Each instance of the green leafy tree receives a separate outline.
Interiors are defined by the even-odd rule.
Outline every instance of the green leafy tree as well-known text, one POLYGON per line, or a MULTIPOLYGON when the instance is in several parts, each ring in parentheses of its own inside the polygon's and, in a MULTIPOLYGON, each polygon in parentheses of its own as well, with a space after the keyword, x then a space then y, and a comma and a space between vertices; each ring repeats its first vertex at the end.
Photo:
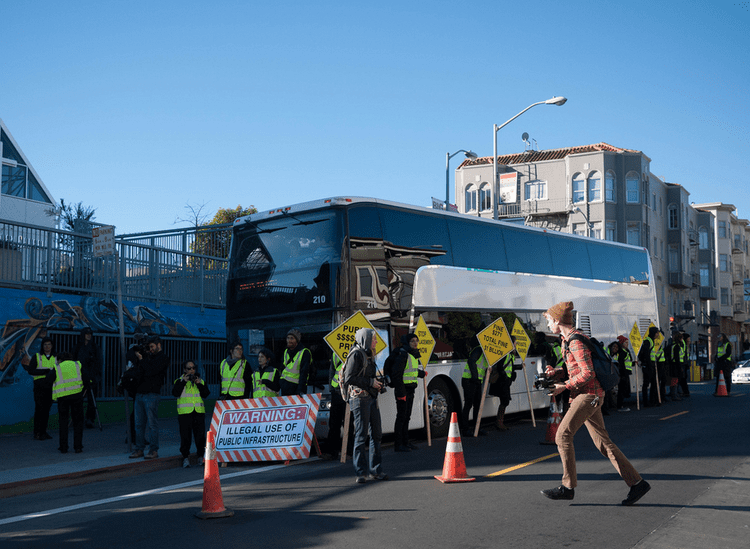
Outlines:
MULTIPOLYGON (((254 205, 245 209, 240 204, 235 208, 220 208, 211 220, 199 226, 195 241, 192 246, 193 253, 223 258, 228 258, 231 241, 231 227, 217 227, 217 225, 224 225, 233 223, 238 218, 258 212, 254 205)), ((216 268, 212 264, 209 268, 216 268)))

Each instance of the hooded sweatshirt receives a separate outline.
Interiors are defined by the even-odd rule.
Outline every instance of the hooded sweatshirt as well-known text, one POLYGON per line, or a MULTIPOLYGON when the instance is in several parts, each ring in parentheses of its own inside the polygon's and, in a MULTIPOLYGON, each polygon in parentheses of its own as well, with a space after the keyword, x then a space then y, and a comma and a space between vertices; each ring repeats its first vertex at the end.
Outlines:
POLYGON ((371 397, 377 398, 379 391, 373 387, 377 372, 377 368, 372 356, 371 345, 372 339, 375 335, 374 330, 367 328, 361 328, 355 334, 355 343, 350 350, 347 360, 344 366, 344 381, 345 385, 358 388, 367 391, 371 397))

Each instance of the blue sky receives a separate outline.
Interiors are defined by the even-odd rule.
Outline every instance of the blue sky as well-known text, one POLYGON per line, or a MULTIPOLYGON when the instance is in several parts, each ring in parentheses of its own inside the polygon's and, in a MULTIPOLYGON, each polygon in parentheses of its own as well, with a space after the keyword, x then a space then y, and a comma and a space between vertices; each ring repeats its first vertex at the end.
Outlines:
MULTIPOLYGON (((750 2, 714 1, 709 2, 493 1, 266 2, 246 1, 39 1, 4 4, 0 34, 4 70, 0 74, 0 115, 55 198, 96 207, 96 221, 116 225, 118 234, 166 229, 187 224, 174 221, 188 215, 185 204, 205 204, 209 215, 221 207, 254 206, 262 210, 326 196, 359 194, 430 206, 430 196, 445 197, 445 153, 469 148, 482 156, 492 155, 492 124, 500 124, 533 103, 559 94, 569 98, 563 107, 539 105, 498 132, 499 154, 523 151, 522 132, 528 132, 542 150, 604 142, 642 151, 652 159, 652 173, 687 187, 692 202, 733 202, 741 217, 749 217, 747 183, 750 170, 750 27, 750 2)), ((461 157, 451 160, 451 176, 461 157)))

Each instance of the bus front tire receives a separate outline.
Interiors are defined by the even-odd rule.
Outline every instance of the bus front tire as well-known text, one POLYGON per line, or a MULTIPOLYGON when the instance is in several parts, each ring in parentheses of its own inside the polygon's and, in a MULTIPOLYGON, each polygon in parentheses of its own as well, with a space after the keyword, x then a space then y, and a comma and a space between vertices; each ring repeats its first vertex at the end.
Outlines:
POLYGON ((432 437, 437 438, 446 437, 449 432, 451 415, 454 410, 453 405, 453 399, 449 388, 445 381, 439 379, 435 379, 428 385, 428 397, 429 423, 432 437))

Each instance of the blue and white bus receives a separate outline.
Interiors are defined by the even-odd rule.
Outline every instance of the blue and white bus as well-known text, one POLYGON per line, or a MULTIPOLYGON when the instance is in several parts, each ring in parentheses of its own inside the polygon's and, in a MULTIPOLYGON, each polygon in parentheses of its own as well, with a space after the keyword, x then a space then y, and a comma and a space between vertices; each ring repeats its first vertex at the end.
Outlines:
MULTIPOLYGON (((282 355, 287 331, 294 326, 303 332, 302 344, 311 349, 317 376, 311 376, 309 392, 319 392, 326 383, 331 352, 322 338, 355 312, 361 310, 393 349, 413 326, 416 318, 422 313, 437 343, 428 366, 429 418, 418 412, 413 413, 411 427, 418 430, 429 420, 433 437, 446 435, 451 412, 461 409, 461 376, 478 329, 501 314, 513 313, 531 333, 547 329, 542 314, 551 304, 564 300, 574 301, 578 326, 606 344, 638 324, 642 332, 651 322, 659 326, 655 288, 648 251, 643 248, 372 198, 336 197, 267 210, 238 219, 233 228, 227 295, 227 336, 245 341, 246 347, 265 346, 282 355)), ((510 413, 549 407, 549 397, 533 388, 533 375, 544 365, 540 357, 526 357, 526 379, 520 375, 513 385, 510 413), (531 399, 527 398, 527 381, 531 388, 531 399)), ((381 398, 384 432, 392 431, 395 414, 395 400, 388 394, 381 398)), ((492 415, 498 404, 489 396, 484 415, 492 415)), ((414 404, 419 407, 425 396, 420 385, 414 404)), ((377 357, 381 365, 389 351, 384 351, 377 357)))

